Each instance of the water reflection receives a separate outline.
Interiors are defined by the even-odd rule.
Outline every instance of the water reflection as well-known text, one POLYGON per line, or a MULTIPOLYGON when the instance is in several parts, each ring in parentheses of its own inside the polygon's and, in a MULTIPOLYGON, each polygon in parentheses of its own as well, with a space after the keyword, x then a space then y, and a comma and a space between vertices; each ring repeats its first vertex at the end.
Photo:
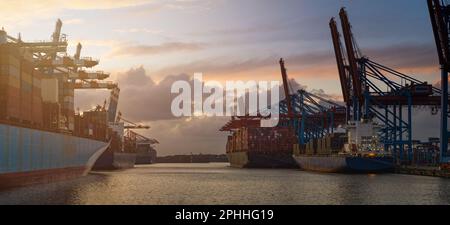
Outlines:
POLYGON ((450 204, 450 179, 390 174, 374 175, 351 175, 314 173, 295 170, 234 169, 220 163, 218 164, 163 164, 144 166, 129 170, 116 172, 100 172, 75 180, 15 189, 0 192, 0 204, 6 204, 450 204))

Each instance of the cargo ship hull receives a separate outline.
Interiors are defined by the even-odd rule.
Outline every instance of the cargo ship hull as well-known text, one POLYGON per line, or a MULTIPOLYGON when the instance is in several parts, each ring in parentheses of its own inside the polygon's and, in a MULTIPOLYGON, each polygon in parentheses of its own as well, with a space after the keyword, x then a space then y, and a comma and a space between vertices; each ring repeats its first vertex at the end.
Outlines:
POLYGON ((114 152, 108 149, 108 150, 103 153, 96 162, 93 168, 93 170, 108 170, 127 169, 132 168, 135 166, 136 160, 136 153, 114 152))
POLYGON ((227 154, 231 167, 240 168, 296 168, 298 167, 293 159, 291 154, 283 153, 271 153, 249 152, 232 152, 227 154))
POLYGON ((150 154, 137 154, 136 157, 136 164, 139 165, 152 164, 156 163, 156 157, 154 155, 150 154))
POLYGON ((49 132, 40 130, 18 127, 4 124, 0 124, 0 188, 4 188, 57 181, 86 175, 91 169, 98 158, 108 147, 110 143, 85 138, 77 137, 65 134, 49 132))
POLYGON ((294 155, 293 157, 301 169, 309 171, 323 172, 332 173, 377 173, 390 172, 394 170, 394 165, 391 157, 366 157, 344 156, 320 156, 294 155))

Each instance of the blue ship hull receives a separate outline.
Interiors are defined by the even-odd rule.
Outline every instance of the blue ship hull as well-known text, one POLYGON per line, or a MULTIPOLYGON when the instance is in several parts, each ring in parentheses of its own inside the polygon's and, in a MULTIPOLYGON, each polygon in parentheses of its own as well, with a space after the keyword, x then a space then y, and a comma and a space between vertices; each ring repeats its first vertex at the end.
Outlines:
POLYGON ((0 188, 30 184, 48 182, 85 175, 89 172, 97 159, 108 147, 109 143, 64 134, 0 124, 0 188))
POLYGON ((293 156, 295 160, 300 167, 302 169, 311 171, 339 173, 339 172, 348 173, 374 173, 389 172, 393 171, 394 167, 393 161, 392 157, 387 156, 379 157, 367 157, 345 156, 305 156, 293 156))

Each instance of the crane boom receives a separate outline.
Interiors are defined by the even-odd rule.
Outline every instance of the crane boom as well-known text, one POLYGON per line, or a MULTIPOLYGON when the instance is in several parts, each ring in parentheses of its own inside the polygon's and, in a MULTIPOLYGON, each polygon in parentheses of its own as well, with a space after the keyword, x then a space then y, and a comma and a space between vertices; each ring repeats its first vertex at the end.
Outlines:
POLYGON ((279 60, 282 76, 283 84, 285 95, 288 111, 288 116, 291 117, 293 116, 292 105, 291 106, 292 102, 291 103, 289 88, 287 74, 287 70, 286 70, 283 58, 281 58, 280 61, 279 60))
POLYGON ((450 163, 450 156, 448 148, 450 133, 448 130, 449 102, 448 101, 448 74, 450 70, 450 48, 449 44, 450 42, 449 38, 450 20, 450 6, 443 1, 437 0, 427 0, 435 41, 438 53, 439 60, 441 67, 441 101, 440 130, 440 159, 443 164, 450 163))
POLYGON ((427 2, 434 34, 436 45, 438 51, 439 61, 441 65, 446 67, 448 71, 450 68, 450 56, 449 37, 449 33, 442 11, 444 9, 441 5, 439 0, 428 0, 427 2))
POLYGON ((119 98, 120 90, 118 87, 111 89, 110 99, 109 101, 108 114, 109 122, 114 122, 116 119, 118 102, 119 98))
POLYGON ((117 116, 117 122, 118 122, 122 121, 131 124, 129 125, 125 125, 124 128, 127 129, 150 129, 150 126, 137 124, 133 122, 123 118, 121 112, 119 112, 117 116))
POLYGON ((355 54, 354 42, 353 39, 351 30, 351 26, 349 21, 347 13, 343 7, 339 12, 344 37, 347 55, 348 55, 349 71, 352 79, 353 93, 359 102, 359 104, 361 104, 363 99, 360 79, 357 66, 357 58, 355 54))
POLYGON ((333 41, 334 49, 337 63, 338 71, 340 79, 341 87, 344 100, 347 104, 350 102, 349 99, 350 94, 349 93, 350 90, 348 86, 348 82, 346 74, 346 71, 344 63, 344 58, 342 52, 342 48, 340 40, 340 36, 335 19, 333 17, 330 21, 330 25, 331 33, 333 41))

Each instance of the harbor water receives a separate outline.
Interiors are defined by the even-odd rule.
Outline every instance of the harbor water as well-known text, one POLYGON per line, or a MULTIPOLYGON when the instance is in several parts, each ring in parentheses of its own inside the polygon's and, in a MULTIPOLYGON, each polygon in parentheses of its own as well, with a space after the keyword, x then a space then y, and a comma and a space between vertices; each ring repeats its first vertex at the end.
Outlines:
POLYGON ((174 204, 304 204, 450 204, 450 179, 396 174, 372 174, 356 175, 315 173, 296 170, 248 169, 238 169, 232 168, 226 163, 207 163, 203 164, 159 164, 139 166, 133 169, 110 172, 94 172, 85 177, 73 180, 5 190, 0 191, 0 204, 174 204))

